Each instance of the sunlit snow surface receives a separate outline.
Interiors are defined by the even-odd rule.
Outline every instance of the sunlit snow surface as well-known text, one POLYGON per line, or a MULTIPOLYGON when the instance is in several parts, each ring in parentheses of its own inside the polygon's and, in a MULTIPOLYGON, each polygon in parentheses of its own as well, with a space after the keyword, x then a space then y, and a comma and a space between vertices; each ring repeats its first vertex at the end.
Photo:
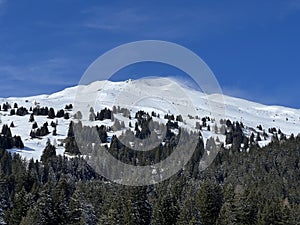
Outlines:
MULTIPOLYGON (((275 127, 287 135, 300 133, 300 110, 279 106, 268 106, 245 100, 217 94, 213 95, 207 95, 187 87, 174 83, 174 80, 163 78, 148 79, 135 81, 130 80, 122 82, 98 81, 86 86, 72 87, 50 95, 43 95, 28 97, 12 98, 0 98, 0 104, 7 102, 11 104, 17 103, 19 107, 23 106, 28 109, 37 105, 41 107, 53 107, 56 111, 60 109, 64 109, 67 104, 74 103, 75 100, 78 107, 86 111, 86 116, 91 106, 97 111, 106 107, 110 108, 114 105, 120 105, 131 110, 131 116, 134 117, 136 111, 141 110, 149 112, 155 111, 161 115, 160 122, 167 122, 163 119, 163 115, 167 113, 176 115, 180 113, 184 116, 185 123, 180 123, 180 126, 190 129, 194 129, 196 121, 202 121, 187 118, 188 114, 194 116, 198 115, 200 118, 206 116, 213 117, 212 110, 218 111, 218 107, 223 103, 226 109, 225 114, 225 118, 234 121, 243 122, 246 128, 245 133, 251 134, 250 128, 257 130, 259 123, 267 133, 268 128, 275 127), (79 87, 81 96, 76 96, 79 87), (212 102, 208 105, 208 99, 212 102), (146 92, 146 97, 143 97, 146 92)), ((45 116, 35 116, 35 120, 40 128, 46 120, 49 125, 50 134, 39 139, 31 139, 29 135, 33 124, 29 122, 29 115, 23 116, 9 116, 10 109, 8 112, 0 111, 1 115, 1 120, 0 129, 4 123, 9 125, 13 121, 15 127, 11 128, 12 134, 21 136, 25 146, 24 150, 12 149, 8 151, 20 153, 23 157, 30 158, 39 159, 45 146, 48 137, 53 142, 57 143, 57 154, 64 154, 64 147, 58 145, 66 136, 69 124, 71 119, 67 120, 61 118, 49 119, 45 116), (52 136, 53 129, 50 125, 51 121, 57 122, 57 136, 52 136)), ((112 125, 111 120, 89 122, 87 116, 83 118, 83 123, 87 125, 112 125)), ((210 131, 201 131, 205 141, 212 136, 218 136, 221 141, 225 139, 224 135, 215 134, 213 129, 210 131)), ((129 119, 117 114, 117 118, 124 121, 127 127, 129 119)), ((260 145, 266 145, 270 139, 261 141, 260 145)), ((107 134, 111 136, 115 133, 111 132, 107 134)), ((120 131, 115 134, 120 135, 122 131, 120 131)), ((134 125, 135 120, 131 119, 134 125)), ((215 125, 212 122, 211 127, 215 125)), ((70 115, 74 114, 73 110, 70 115)))

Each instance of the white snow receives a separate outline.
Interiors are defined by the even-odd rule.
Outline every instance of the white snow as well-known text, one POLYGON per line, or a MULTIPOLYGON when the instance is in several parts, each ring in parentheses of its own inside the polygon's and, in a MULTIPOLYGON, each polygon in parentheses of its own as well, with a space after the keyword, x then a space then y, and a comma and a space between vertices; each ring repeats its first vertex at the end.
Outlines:
MULTIPOLYGON (((279 106, 269 106, 237 98, 216 94, 207 95, 177 83, 172 79, 164 78, 152 78, 150 79, 132 80, 128 82, 97 81, 89 85, 71 87, 50 95, 43 95, 28 97, 22 97, 0 98, 0 104, 7 102, 11 104, 17 103, 19 107, 23 106, 28 109, 38 104, 42 107, 53 107, 56 111, 60 109, 64 109, 65 105, 72 103, 75 107, 71 115, 79 108, 84 115, 83 124, 88 125, 106 125, 110 126, 114 123, 108 120, 102 121, 89 122, 88 118, 90 106, 94 108, 96 112, 105 107, 112 109, 113 105, 129 108, 132 118, 137 110, 143 110, 150 113, 154 111, 160 115, 160 119, 155 119, 164 122, 163 116, 167 113, 176 115, 181 114, 185 122, 178 124, 188 129, 194 129, 196 121, 202 121, 188 118, 188 114, 194 117, 197 115, 201 118, 207 116, 213 117, 216 115, 235 121, 243 122, 246 127, 246 132, 251 133, 247 128, 252 128, 258 132, 257 126, 261 124, 264 130, 268 133, 268 128, 275 127, 288 135, 292 133, 296 135, 300 132, 300 110, 296 109, 279 106), (224 104, 226 110, 222 113, 222 105, 224 104)), ((10 124, 13 120, 15 127, 11 129, 13 135, 20 135, 25 145, 24 150, 11 149, 10 152, 17 152, 26 158, 40 159, 43 149, 48 138, 58 144, 66 137, 70 120, 66 120, 62 118, 57 119, 58 123, 57 130, 58 136, 52 136, 52 133, 40 139, 31 139, 29 135, 31 130, 32 123, 29 123, 29 115, 23 116, 10 116, 8 112, 0 111, 0 130, 3 124, 10 124)), ((202 131, 204 141, 210 137, 218 137, 220 141, 224 141, 224 136, 213 132, 215 123, 209 122, 212 131, 202 131)), ((45 116, 34 116, 40 128, 47 120, 49 125, 49 130, 51 133, 53 129, 50 125, 51 121, 57 121, 49 119, 45 116)), ((56 146, 58 154, 63 154, 65 148, 56 146)), ((270 138, 259 143, 262 146, 269 142, 270 138)), ((123 117, 126 127, 128 127, 129 119, 123 117)), ((116 117, 122 120, 122 115, 116 117)), ((110 137, 115 133, 109 132, 110 137)), ((117 135, 123 133, 118 130, 117 135)), ((132 125, 134 125, 134 120, 132 119, 132 125)), ((215 122, 219 122, 217 118, 215 122)))

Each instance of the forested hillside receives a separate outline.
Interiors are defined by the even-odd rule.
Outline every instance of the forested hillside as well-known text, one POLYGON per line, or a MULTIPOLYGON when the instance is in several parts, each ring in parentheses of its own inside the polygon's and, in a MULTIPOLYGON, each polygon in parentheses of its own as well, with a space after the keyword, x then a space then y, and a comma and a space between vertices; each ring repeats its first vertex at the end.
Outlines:
MULTIPOLYGON (((81 87, 85 98, 94 95, 101 96, 94 106, 85 103, 78 109, 78 104, 71 104, 78 87, 69 88, 55 94, 22 98, 1 99, 0 112, 0 224, 47 224, 51 225, 62 224, 145 224, 160 225, 171 224, 202 224, 207 225, 252 224, 300 224, 300 138, 298 134, 300 127, 299 110, 277 106, 266 106, 256 103, 224 96, 227 111, 226 116, 220 119, 214 118, 202 93, 187 89, 186 92, 195 105, 196 110, 193 115, 185 105, 186 98, 176 95, 178 86, 164 79, 155 79, 152 85, 147 81, 98 82, 81 87), (134 182, 139 179, 141 174, 130 172, 130 186, 122 185, 126 179, 122 175, 124 171, 106 159, 104 153, 108 153, 123 164, 139 167, 148 166, 155 169, 145 176, 150 182, 141 187, 134 182), (128 108, 124 106, 114 105, 116 96, 129 96, 141 93, 144 89, 162 96, 168 92, 171 96, 170 104, 161 98, 146 98, 144 104, 128 108), (180 165, 180 170, 167 179, 161 179, 169 168, 152 167, 170 157, 178 148, 180 154, 169 167, 180 165), (178 106, 185 110, 176 114, 171 110, 178 106), (104 172, 117 179, 108 179, 104 172), (186 155, 189 161, 182 167, 186 155), (132 92, 125 91, 129 87, 132 92), (192 149, 191 155, 186 154, 192 149)), ((212 105, 223 104, 212 95, 212 105)))
POLYGON ((191 172, 197 162, 197 158, 193 158, 186 169, 181 171, 169 179, 159 184, 141 187, 124 186, 115 184, 96 174, 94 170, 81 158, 69 159, 55 154, 55 148, 49 141, 43 153, 41 162, 22 160, 18 154, 12 155, 4 150, 0 150, 0 187, 1 199, 0 220, 1 224, 299 224, 300 218, 300 162, 300 137, 292 135, 288 140, 274 140, 267 146, 261 148, 256 145, 250 145, 250 152, 241 152, 233 147, 221 150, 211 166, 206 170, 200 173, 191 172))

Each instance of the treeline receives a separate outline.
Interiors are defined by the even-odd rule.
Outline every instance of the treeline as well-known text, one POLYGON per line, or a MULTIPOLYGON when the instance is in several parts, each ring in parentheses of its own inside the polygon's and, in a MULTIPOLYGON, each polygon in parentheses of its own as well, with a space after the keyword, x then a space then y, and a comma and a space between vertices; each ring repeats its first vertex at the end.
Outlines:
POLYGON ((55 148, 49 141, 43 153, 41 162, 31 160, 27 162, 22 160, 17 154, 12 155, 3 150, 0 151, 0 223, 5 224, 153 224, 258 224, 299 224, 300 218, 300 192, 299 188, 300 182, 300 137, 292 137, 284 141, 274 141, 263 149, 253 145, 248 153, 237 151, 233 149, 223 149, 209 168, 193 177, 186 169, 179 172, 169 179, 159 184, 141 187, 131 187, 114 184, 102 178, 81 158, 68 159, 55 154, 55 148))
POLYGON ((13 104, 13 106, 7 102, 5 103, 3 103, 1 108, 1 104, 0 106, 0 111, 6 111, 10 110, 10 114, 11 116, 13 115, 24 116, 29 114, 30 112, 31 114, 31 116, 46 116, 51 119, 64 117, 65 119, 69 119, 69 114, 67 111, 74 109, 72 104, 66 105, 64 109, 57 110, 57 113, 52 107, 48 108, 47 106, 45 107, 41 107, 38 105, 34 107, 30 107, 28 110, 26 107, 20 106, 16 103, 13 104))

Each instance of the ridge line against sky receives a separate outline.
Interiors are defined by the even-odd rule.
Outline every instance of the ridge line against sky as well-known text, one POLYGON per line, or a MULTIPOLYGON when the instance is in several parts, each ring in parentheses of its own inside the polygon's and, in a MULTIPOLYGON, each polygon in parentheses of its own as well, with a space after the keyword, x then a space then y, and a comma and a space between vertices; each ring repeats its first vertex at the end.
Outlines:
MULTIPOLYGON (((112 48, 128 42, 147 39, 153 39, 169 41, 185 46, 196 53, 205 61, 215 74, 223 90, 224 94, 242 98, 270 105, 282 105, 300 109, 299 93, 300 75, 299 61, 300 43, 300 0, 274 1, 228 1, 224 2, 216 1, 190 1, 184 3, 180 1, 155 1, 141 3, 137 1, 111 3, 107 1, 88 1, 54 0, 49 2, 0 0, 0 78, 1 97, 16 96, 25 96, 56 92, 66 87, 76 85, 87 67, 99 56, 112 48)), ((128 71, 136 74, 146 74, 142 67, 128 71)), ((155 68, 147 73, 153 75, 157 72, 155 68)))

